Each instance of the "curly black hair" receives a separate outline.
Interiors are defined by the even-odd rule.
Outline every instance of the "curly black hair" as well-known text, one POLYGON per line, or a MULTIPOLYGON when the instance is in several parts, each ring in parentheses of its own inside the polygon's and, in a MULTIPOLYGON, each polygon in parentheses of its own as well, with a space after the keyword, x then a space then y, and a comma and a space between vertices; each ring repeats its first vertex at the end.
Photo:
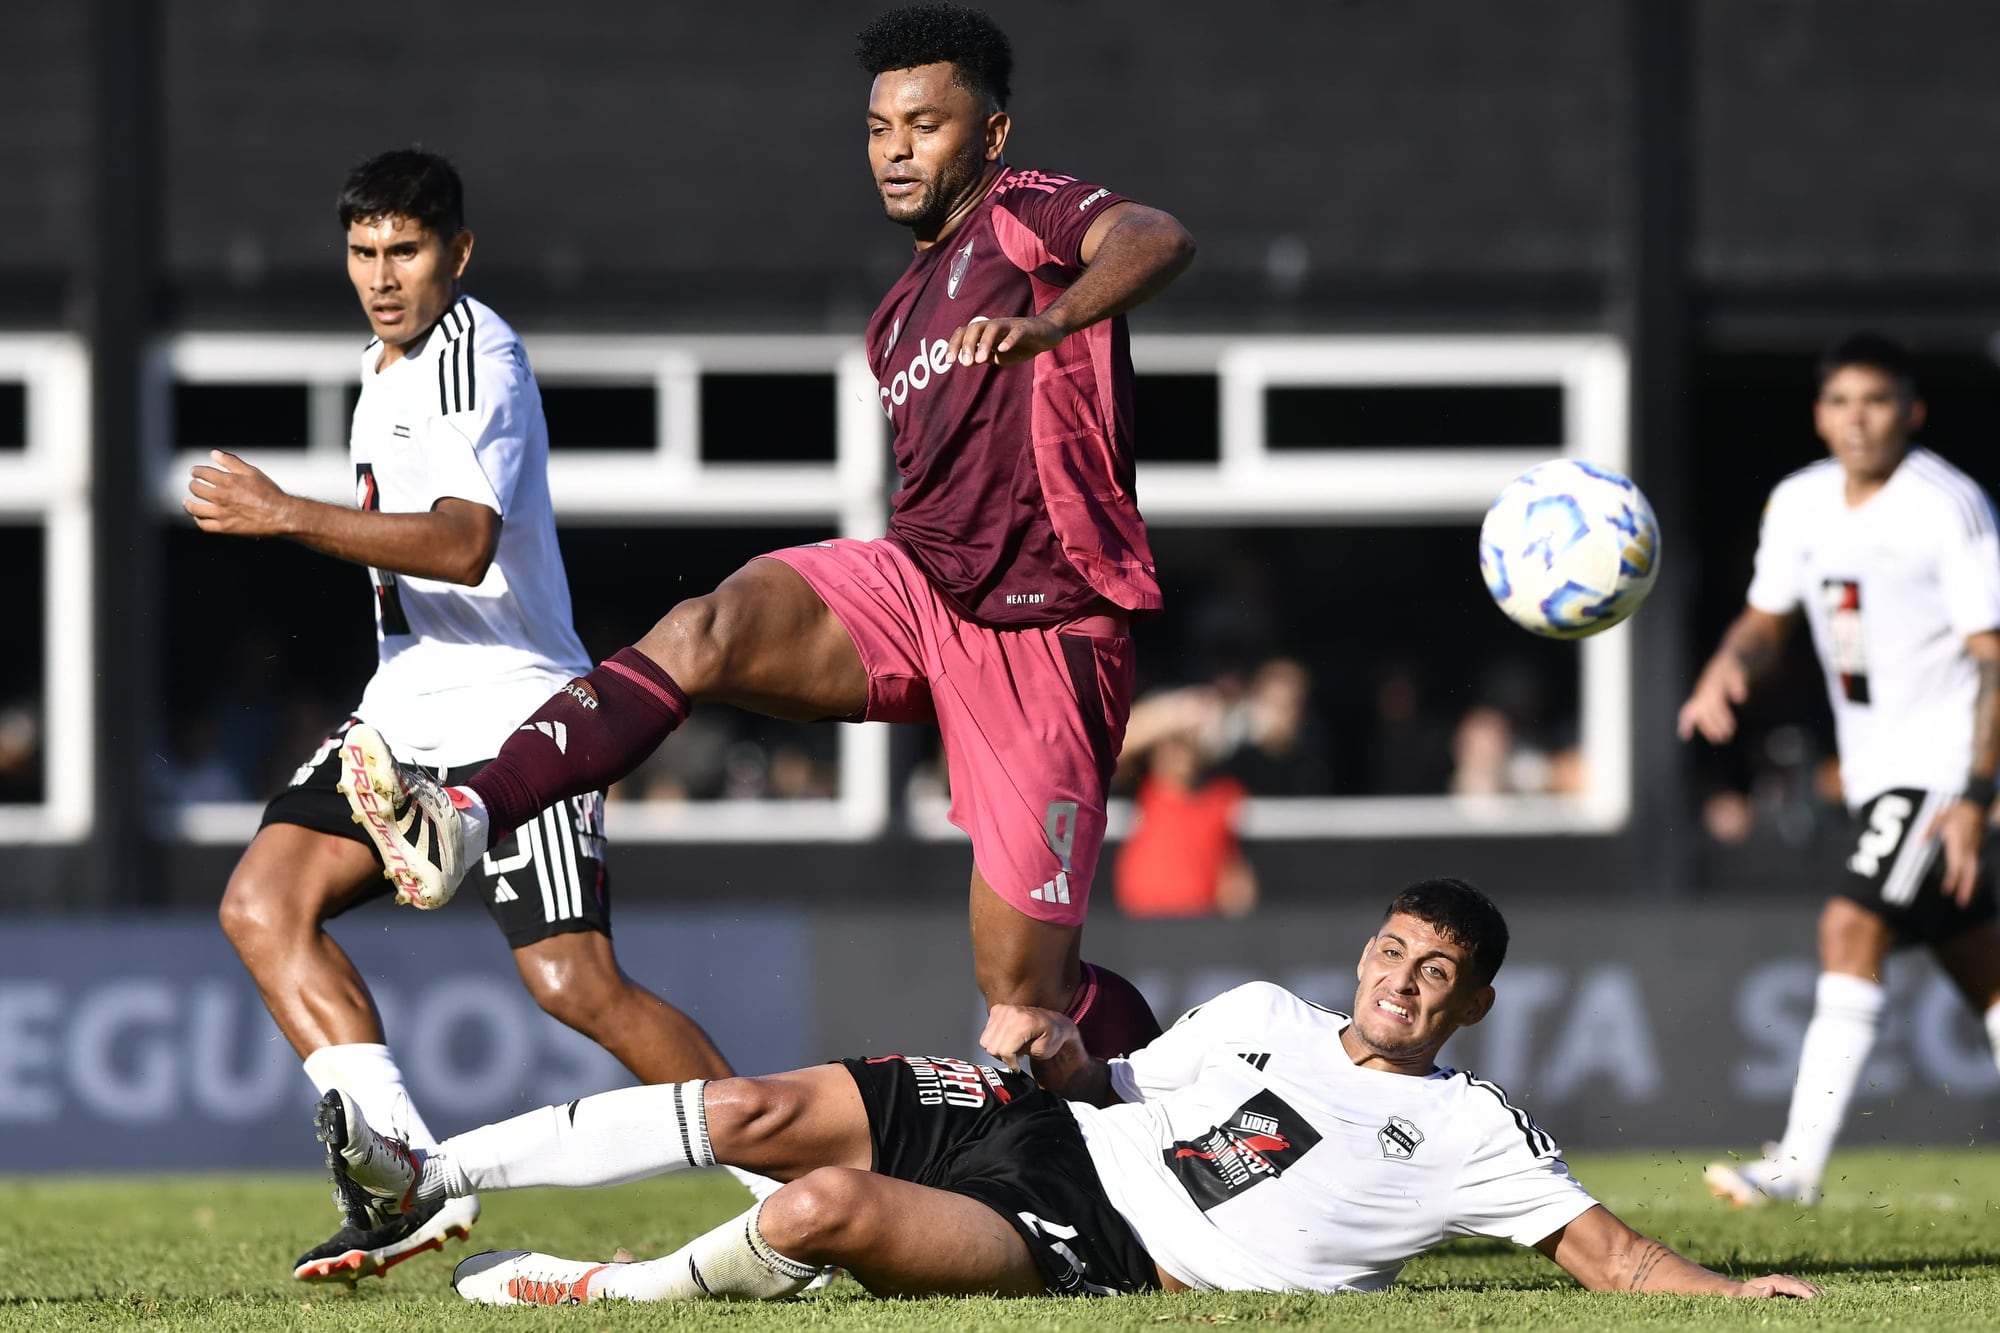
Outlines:
POLYGON ((1013 57, 1010 40, 985 12, 968 7, 943 4, 915 4, 883 14, 857 34, 855 56, 862 69, 872 75, 937 63, 950 63, 954 68, 953 83, 1003 110, 1009 100, 1013 57))
POLYGON ((1384 914, 1383 921, 1399 913, 1415 917, 1467 950, 1470 955, 1468 971, 1477 985, 1489 985, 1505 959, 1510 935, 1498 908, 1477 888, 1458 878, 1439 877, 1412 884, 1398 893, 1384 914))
POLYGON ((413 219, 438 236, 451 238, 464 229, 463 187, 458 173, 444 156, 414 148, 385 151, 361 162, 348 174, 337 201, 337 214, 343 231, 358 218, 403 217, 413 219))

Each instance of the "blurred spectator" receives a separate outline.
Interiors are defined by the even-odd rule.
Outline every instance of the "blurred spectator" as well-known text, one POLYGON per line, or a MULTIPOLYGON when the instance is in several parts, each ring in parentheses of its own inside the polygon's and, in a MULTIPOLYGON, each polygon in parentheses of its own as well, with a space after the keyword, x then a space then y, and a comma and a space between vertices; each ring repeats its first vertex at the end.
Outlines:
POLYGON ((1451 794, 1461 796, 1488 796, 1510 794, 1544 794, 1577 795, 1583 791, 1587 778, 1580 750, 1571 745, 1548 749, 1528 741, 1507 711, 1487 703, 1470 708, 1461 719, 1451 742, 1452 769, 1447 788, 1451 794))
POLYGON ((1374 710, 1368 750, 1366 793, 1377 795, 1431 794, 1447 790, 1452 768, 1450 726, 1425 708, 1419 674, 1408 663, 1394 663, 1382 669, 1373 696, 1374 710))
POLYGON ((30 704, 18 703, 0 708, 0 803, 30 803, 42 800, 44 793, 41 744, 41 728, 37 712, 30 704))
POLYGON ((1140 918, 1242 916, 1254 907, 1257 891, 1254 874, 1243 854, 1234 823, 1247 793, 1242 783, 1229 775, 1205 773, 1205 752, 1213 744, 1223 710, 1220 697, 1213 691, 1187 689, 1136 703, 1129 733, 1137 732, 1138 747, 1127 745, 1126 758, 1144 766, 1135 799, 1135 823, 1115 858, 1113 884, 1115 900, 1124 915, 1140 918))
POLYGON ((1289 658, 1273 658, 1257 668, 1241 700, 1230 711, 1223 724, 1225 752, 1219 757, 1222 767, 1241 782, 1248 792, 1260 796, 1310 796, 1331 794, 1333 787, 1330 744, 1323 729, 1309 710, 1312 676, 1300 662, 1289 658))

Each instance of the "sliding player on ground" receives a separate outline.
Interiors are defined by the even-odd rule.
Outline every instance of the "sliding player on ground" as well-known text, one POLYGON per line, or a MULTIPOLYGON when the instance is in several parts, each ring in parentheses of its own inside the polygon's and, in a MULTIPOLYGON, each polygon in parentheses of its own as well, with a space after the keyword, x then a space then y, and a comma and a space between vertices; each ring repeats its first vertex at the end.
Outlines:
POLYGON ((873 79, 866 115, 868 157, 887 216, 915 233, 915 257, 871 319, 866 342, 901 477, 886 538, 822 542, 753 559, 711 594, 677 604, 644 639, 562 688, 518 727, 493 763, 465 782, 441 781, 398 762, 379 736, 358 733, 372 765, 354 797, 407 901, 434 906, 489 843, 555 800, 613 782, 648 756, 701 701, 721 701, 784 719, 935 722, 942 731, 955 819, 972 837, 971 925, 976 979, 989 1004, 1030 1004, 1071 1013, 1094 1054, 1129 1051, 1159 1031, 1154 1017, 1129 982, 1079 960, 1079 939, 1105 828, 1106 787, 1121 743, 1134 679, 1129 618, 1162 602, 1134 492, 1131 364, 1123 314, 1162 290, 1192 261, 1193 240, 1174 219, 1081 179, 1008 165, 1010 49, 1006 36, 979 11, 928 5, 890 12, 860 34, 858 57, 873 79))
POLYGON ((1925 417, 1908 351, 1887 338, 1860 333, 1834 346, 1822 360, 1814 422, 1831 456, 1794 473, 1775 488, 1767 506, 1747 602, 1679 713, 1679 733, 1723 745, 1735 734, 1734 708, 1748 699, 1751 682, 1775 657, 1801 609, 1822 663, 1836 727, 1842 783, 1855 826, 1853 850, 1819 920, 1820 974, 1782 1141, 1757 1161, 1712 1164, 1705 1175, 1711 1191, 1739 1205, 1816 1203, 1829 1156, 1876 1038, 1885 1005, 1881 968, 1893 949, 1920 944, 1933 953, 2000 1051, 2000 931, 1985 844, 2000 757, 2000 547, 1991 500, 1967 475, 1911 439, 1925 417))
POLYGON ((1360 955, 1354 1017, 1323 1009, 1268 983, 1251 983, 1211 1000, 1125 1060, 1088 1057, 1073 1022, 1054 1010, 996 1006, 981 1044, 1012 1067, 1030 1058, 1035 1077, 946 1058, 872 1057, 762 1078, 617 1091, 526 1114, 416 1153, 375 1133, 336 1090, 315 1116, 342 1187, 362 1206, 389 1211, 482 1188, 609 1185, 716 1161, 739 1164, 790 1182, 754 1209, 656 1261, 601 1264, 517 1251, 478 1255, 460 1264, 453 1283, 467 1299, 496 1304, 778 1298, 801 1290, 822 1265, 839 1264, 875 1294, 1109 1295, 1165 1289, 1368 1291, 1389 1287, 1406 1261, 1453 1236, 1487 1236, 1535 1247, 1591 1289, 1808 1297, 1816 1288, 1786 1275, 1738 1281, 1699 1266, 1621 1223, 1571 1176, 1553 1140, 1495 1086, 1434 1062, 1447 1038, 1489 1012, 1508 934, 1499 910, 1467 883, 1429 880, 1398 893, 1360 955))
MULTIPOLYGON (((407 1094, 368 987, 324 923, 384 893, 381 859, 338 791, 358 731, 394 737, 404 757, 441 781, 463 780, 498 752, 516 717, 589 663, 575 632, 546 480, 548 442, 538 388, 518 337, 492 310, 458 290, 473 247, 457 172, 440 156, 396 150, 364 161, 346 180, 338 205, 350 277, 376 337, 366 347, 350 442, 357 494, 354 509, 292 497, 243 459, 221 452, 194 470, 185 507, 204 531, 291 540, 367 568, 374 591, 379 664, 352 716, 336 727, 269 806, 223 895, 220 923, 317 1088, 343 1087, 372 1118, 420 1145, 435 1141, 407 1094)), ((589 785, 527 811, 466 868, 514 954, 525 985, 544 1010, 602 1045, 644 1082, 724 1075, 729 1068, 698 1025, 622 975, 611 950, 601 791, 589 785)), ((375 1227, 349 1225, 296 1261, 301 1280, 354 1280, 465 1234, 479 1214, 476 1198, 429 1205, 375 1227)))

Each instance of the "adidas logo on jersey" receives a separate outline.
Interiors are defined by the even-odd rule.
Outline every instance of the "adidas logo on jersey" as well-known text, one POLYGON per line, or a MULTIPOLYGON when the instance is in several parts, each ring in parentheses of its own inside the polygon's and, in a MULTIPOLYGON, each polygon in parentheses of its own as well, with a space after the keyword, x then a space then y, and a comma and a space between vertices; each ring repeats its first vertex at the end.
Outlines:
POLYGON ((498 879, 494 891, 492 901, 496 904, 518 901, 518 896, 503 876, 498 879))
POLYGON ((1067 905, 1072 902, 1066 871, 1060 873, 1052 880, 1030 893, 1029 897, 1034 900, 1057 904, 1067 905))
POLYGON ((1269 1053, 1237 1052, 1238 1057, 1260 1072, 1266 1068, 1271 1057, 1269 1053))
POLYGON ((558 747, 559 753, 566 754, 567 729, 566 724, 560 721, 542 721, 522 725, 516 730, 538 732, 554 740, 558 747))

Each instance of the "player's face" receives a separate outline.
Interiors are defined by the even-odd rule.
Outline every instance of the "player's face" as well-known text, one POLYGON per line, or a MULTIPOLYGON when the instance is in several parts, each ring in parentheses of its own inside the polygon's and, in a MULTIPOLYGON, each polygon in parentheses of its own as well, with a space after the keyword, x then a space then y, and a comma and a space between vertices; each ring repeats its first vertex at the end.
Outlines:
POLYGON ((384 365, 400 357, 405 346, 428 331, 451 306, 472 249, 472 234, 466 230, 445 239, 410 217, 386 216, 372 219, 357 219, 350 225, 347 237, 348 272, 374 332, 385 346, 384 365))
POLYGON ((1010 124, 1005 112, 989 112, 981 100, 952 81, 953 66, 943 62, 879 74, 872 85, 867 118, 870 167, 889 219, 915 230, 920 246, 936 241, 977 199, 989 163, 999 162, 1010 124))
POLYGON ((1815 405, 1815 423, 1818 434, 1851 477, 1875 481, 1888 477, 1906 452, 1911 434, 1922 424, 1923 402, 1906 396, 1894 375, 1866 364, 1842 367, 1825 381, 1815 405))
POLYGON ((1358 982, 1348 1048, 1359 1064, 1420 1073, 1428 1070, 1433 1056, 1455 1030, 1481 1019, 1493 1001, 1492 986, 1472 984, 1469 951, 1422 920, 1400 912, 1386 920, 1365 949, 1357 969, 1358 982))

